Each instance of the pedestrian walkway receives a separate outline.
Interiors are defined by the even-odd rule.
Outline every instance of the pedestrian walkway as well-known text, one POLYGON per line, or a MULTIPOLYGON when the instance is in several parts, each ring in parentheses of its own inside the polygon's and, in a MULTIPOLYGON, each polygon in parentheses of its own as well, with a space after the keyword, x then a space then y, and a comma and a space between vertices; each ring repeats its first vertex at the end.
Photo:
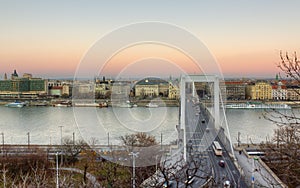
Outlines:
MULTIPOLYGON (((101 186, 97 180, 96 177, 91 174, 87 172, 86 175, 87 179, 90 181, 90 185, 94 186, 92 187, 95 188, 101 188, 101 186)), ((84 174, 84 171, 76 168, 66 168, 62 167, 64 168, 59 168, 59 170, 71 171, 74 172, 82 174, 84 174)))
POLYGON ((249 187, 266 187, 270 188, 272 187, 276 188, 285 187, 279 179, 276 179, 277 177, 274 178, 275 174, 272 174, 274 173, 268 171, 267 166, 263 163, 259 157, 255 157, 251 156, 249 159, 247 156, 242 150, 238 151, 235 150, 235 156, 239 165, 246 182, 249 187))

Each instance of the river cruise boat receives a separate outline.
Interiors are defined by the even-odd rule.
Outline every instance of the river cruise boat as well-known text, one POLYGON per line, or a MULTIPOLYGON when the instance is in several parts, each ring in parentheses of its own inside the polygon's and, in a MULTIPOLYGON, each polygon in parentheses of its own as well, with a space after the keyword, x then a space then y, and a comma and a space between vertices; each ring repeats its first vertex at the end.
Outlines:
POLYGON ((285 104, 271 104, 257 103, 253 103, 247 102, 249 103, 241 103, 231 104, 227 104, 225 107, 228 109, 291 109, 291 107, 289 105, 285 104))

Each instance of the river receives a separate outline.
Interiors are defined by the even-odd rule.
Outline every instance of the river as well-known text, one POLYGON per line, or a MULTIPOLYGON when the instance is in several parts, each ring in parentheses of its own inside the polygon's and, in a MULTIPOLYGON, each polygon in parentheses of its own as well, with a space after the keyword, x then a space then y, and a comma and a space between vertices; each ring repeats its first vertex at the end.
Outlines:
MULTIPOLYGON (((162 139, 164 144, 176 140, 177 136, 176 126, 178 123, 178 112, 179 108, 175 107, 155 108, 146 108, 142 107, 132 108, 104 108, 82 107, 73 108, 71 107, 34 107, 12 108, 0 106, 0 133, 3 133, 5 144, 28 144, 28 140, 32 144, 60 144, 60 139, 67 137, 72 139, 74 132, 75 140, 82 139, 88 142, 97 141, 96 144, 107 144, 109 137, 109 142, 113 144, 120 144, 120 136, 135 132, 146 132, 155 136, 158 142, 162 139)), ((251 142, 258 143, 273 135, 273 131, 277 126, 263 118, 262 113, 265 112, 261 110, 227 109, 226 114, 230 134, 233 142, 237 143, 238 132, 240 132, 240 138, 243 143, 251 142)))

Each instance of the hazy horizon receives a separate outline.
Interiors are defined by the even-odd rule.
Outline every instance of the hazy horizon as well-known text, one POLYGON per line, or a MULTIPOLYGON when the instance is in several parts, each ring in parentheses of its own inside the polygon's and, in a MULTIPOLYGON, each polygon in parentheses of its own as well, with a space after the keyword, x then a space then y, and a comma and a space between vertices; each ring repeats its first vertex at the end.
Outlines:
MULTIPOLYGON (((172 80, 180 78, 180 75, 160 75, 162 76, 154 75, 139 76, 131 75, 130 77, 130 75, 118 78, 119 77, 108 75, 103 75, 87 77, 83 77, 65 76, 49 76, 41 74, 39 75, 34 75, 33 73, 33 78, 37 78, 59 80, 74 80, 75 78, 78 80, 90 80, 96 78, 103 79, 104 76, 106 80, 110 79, 115 80, 139 80, 148 77, 155 77, 163 79, 169 79, 171 76, 172 80)), ((275 79, 276 77, 276 73, 275 75, 255 76, 256 75, 242 76, 230 76, 223 75, 225 80, 234 79, 232 80, 245 79, 275 79)), ((21 77, 22 77, 24 73, 21 73, 17 72, 20 78, 21 77)), ((2 80, 4 79, 4 75, 0 75, 0 80, 2 80)), ((7 74, 7 78, 10 79, 10 74, 7 74)), ((25 72, 30 74, 32 73, 29 72, 25 72)))
MULTIPOLYGON (((0 38, 0 78, 3 78, 5 72, 9 77, 15 68, 20 73, 30 73, 37 77, 51 78, 64 77, 73 77, 82 61, 97 42, 118 29, 132 24, 152 21, 171 24, 183 29, 200 40, 206 47, 218 65, 224 77, 274 77, 280 70, 275 66, 280 60, 279 54, 281 50, 291 54, 299 49, 300 39, 300 27, 297 23, 300 17, 300 13, 297 9, 300 5, 300 1, 261 1, 257 0, 251 1, 201 1, 197 2, 169 1, 104 1, 46 1, 31 0, 25 1, 2 0, 0 10, 1 33, 0 38)), ((164 45, 157 43, 143 43, 124 46, 112 52, 111 59, 106 59, 105 68, 95 61, 98 71, 109 76, 115 76, 119 74, 144 75, 159 74, 163 75, 178 74, 179 72, 198 73, 212 74, 212 72, 194 66, 193 61, 179 46, 164 45)), ((160 28, 150 28, 152 33, 160 35, 160 28)), ((108 46, 123 42, 112 38, 108 46)), ((203 61, 201 66, 206 66, 209 62, 203 61)), ((86 73, 93 72, 96 68, 85 71, 86 73)), ((178 38, 182 36, 173 36, 171 32, 169 37, 178 38)), ((140 35, 133 35, 133 39, 140 35)), ((200 57, 202 52, 198 52, 200 57)))

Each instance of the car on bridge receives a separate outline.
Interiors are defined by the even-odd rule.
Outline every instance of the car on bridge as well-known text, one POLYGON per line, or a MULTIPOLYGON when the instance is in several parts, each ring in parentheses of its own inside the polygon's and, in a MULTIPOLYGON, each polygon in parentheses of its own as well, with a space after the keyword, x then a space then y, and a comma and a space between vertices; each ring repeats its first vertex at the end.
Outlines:
POLYGON ((189 176, 188 177, 185 181, 185 184, 188 185, 192 184, 195 178, 196 177, 189 176))
MULTIPOLYGON (((173 181, 169 181, 169 187, 173 187, 175 184, 175 182, 173 181)), ((168 187, 168 183, 166 180, 163 184, 163 187, 166 188, 168 187)))
POLYGON ((220 160, 218 164, 219 164, 219 166, 224 168, 225 166, 225 161, 224 160, 220 160))
POLYGON ((230 182, 231 181, 228 180, 224 181, 223 186, 224 184, 224 188, 230 188, 230 182))

